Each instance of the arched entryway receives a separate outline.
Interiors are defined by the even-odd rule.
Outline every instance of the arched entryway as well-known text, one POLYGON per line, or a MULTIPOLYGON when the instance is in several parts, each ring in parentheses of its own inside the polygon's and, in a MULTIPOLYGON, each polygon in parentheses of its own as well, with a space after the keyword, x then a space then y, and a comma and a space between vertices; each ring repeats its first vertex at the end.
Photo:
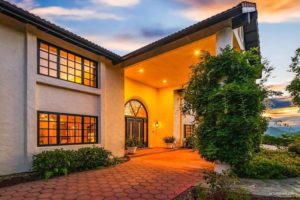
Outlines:
POLYGON ((129 100, 125 105, 125 126, 126 140, 131 139, 136 139, 139 143, 138 147, 147 147, 148 145, 148 116, 147 111, 145 107, 140 101, 133 99, 134 100, 129 100))

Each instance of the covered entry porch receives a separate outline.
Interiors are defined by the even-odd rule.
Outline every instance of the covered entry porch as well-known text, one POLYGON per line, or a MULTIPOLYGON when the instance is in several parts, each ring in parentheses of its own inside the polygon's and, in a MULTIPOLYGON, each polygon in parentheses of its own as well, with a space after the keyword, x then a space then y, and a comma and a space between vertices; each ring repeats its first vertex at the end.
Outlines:
POLYGON ((212 34, 174 49, 171 49, 163 53, 125 67, 125 79, 124 83, 125 87, 125 111, 124 115, 125 121, 125 131, 126 139, 134 138, 138 140, 141 147, 165 147, 166 145, 163 140, 164 137, 170 136, 174 136, 176 140, 176 146, 183 146, 185 139, 191 132, 193 126, 194 120, 193 116, 185 115, 181 112, 181 107, 183 103, 183 88, 188 81, 191 73, 191 66, 198 62, 203 50, 208 52, 213 55, 217 54, 217 49, 225 47, 225 45, 230 45, 237 49, 241 49, 238 44, 236 36, 231 28, 226 27, 219 32, 212 34))
POLYGON ((124 100, 125 138, 129 139, 135 137, 137 137, 142 147, 165 147, 166 145, 162 139, 168 136, 175 136, 177 146, 183 146, 186 135, 190 134, 194 120, 192 116, 183 115, 181 111, 181 107, 183 103, 182 92, 184 87, 187 83, 191 74, 191 67, 199 62, 202 52, 206 51, 213 55, 217 54, 228 45, 238 50, 246 50, 252 47, 258 46, 257 14, 256 9, 253 4, 240 4, 240 5, 210 18, 155 42, 124 56, 124 60, 121 65, 124 69, 124 100))

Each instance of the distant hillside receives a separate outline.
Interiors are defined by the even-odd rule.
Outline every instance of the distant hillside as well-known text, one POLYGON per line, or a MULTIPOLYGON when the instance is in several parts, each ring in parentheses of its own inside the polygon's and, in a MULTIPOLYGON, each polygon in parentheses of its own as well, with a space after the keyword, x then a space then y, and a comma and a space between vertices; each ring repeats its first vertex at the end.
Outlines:
POLYGON ((291 98, 287 97, 283 97, 281 98, 272 98, 267 100, 269 100, 268 107, 271 108, 280 108, 289 107, 293 105, 292 100, 291 102, 291 98))
POLYGON ((292 135, 296 134, 300 132, 300 126, 287 127, 279 126, 281 127, 277 126, 279 127, 270 126, 270 128, 269 126, 266 132, 267 135, 269 135, 277 137, 282 135, 283 134, 288 134, 292 135))

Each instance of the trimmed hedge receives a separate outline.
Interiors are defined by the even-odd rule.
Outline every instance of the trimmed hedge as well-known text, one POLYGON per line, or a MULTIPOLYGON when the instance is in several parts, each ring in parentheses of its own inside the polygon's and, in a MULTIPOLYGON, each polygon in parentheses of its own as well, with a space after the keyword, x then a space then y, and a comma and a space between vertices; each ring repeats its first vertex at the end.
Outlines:
POLYGON ((251 178, 266 179, 278 179, 296 177, 300 177, 300 158, 297 154, 283 150, 272 151, 268 150, 263 150, 255 155, 250 161, 250 162, 245 165, 241 168, 233 170, 241 177, 251 178))
POLYGON ((38 154, 33 156, 33 160, 32 167, 33 171, 39 172, 42 177, 46 179, 50 178, 50 177, 62 175, 66 175, 72 172, 85 170, 90 169, 95 169, 97 168, 111 165, 113 163, 110 161, 116 162, 116 159, 111 159, 112 155, 111 153, 103 148, 97 147, 88 147, 84 148, 81 148, 77 150, 70 150, 56 149, 52 151, 44 151, 38 154))

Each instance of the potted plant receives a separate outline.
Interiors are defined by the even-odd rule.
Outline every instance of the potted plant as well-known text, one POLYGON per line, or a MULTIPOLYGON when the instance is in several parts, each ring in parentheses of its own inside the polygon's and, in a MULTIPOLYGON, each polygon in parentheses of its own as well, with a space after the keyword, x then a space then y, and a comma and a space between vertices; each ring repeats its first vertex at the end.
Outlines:
POLYGON ((173 136, 166 136, 168 137, 164 137, 164 139, 163 139, 166 144, 167 144, 167 148, 171 148, 170 149, 174 148, 175 137, 173 136))
POLYGON ((134 154, 136 152, 138 144, 137 140, 133 139, 129 139, 126 141, 126 145, 127 153, 130 154, 134 154))

